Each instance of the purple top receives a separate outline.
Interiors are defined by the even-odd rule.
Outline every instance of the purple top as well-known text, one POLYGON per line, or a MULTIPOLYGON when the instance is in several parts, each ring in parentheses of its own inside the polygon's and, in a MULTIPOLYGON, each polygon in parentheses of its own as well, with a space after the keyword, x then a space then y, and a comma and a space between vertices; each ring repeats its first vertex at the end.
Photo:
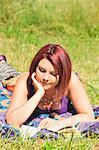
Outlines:
POLYGON ((47 110, 48 109, 44 110, 41 110, 41 109, 37 107, 34 112, 35 113, 36 111, 36 114, 45 114, 54 112, 58 114, 58 115, 61 114, 68 112, 67 111, 68 103, 68 99, 64 96, 62 99, 62 101, 61 108, 57 110, 51 110, 53 109, 47 110))
POLYGON ((34 111, 24 124, 25 124, 29 123, 32 119, 37 117, 38 115, 43 114, 49 114, 53 112, 57 113, 59 115, 67 112, 68 108, 68 101, 67 97, 64 96, 61 101, 62 101, 61 108, 57 110, 51 110, 53 109, 47 110, 48 109, 44 110, 39 109, 41 108, 36 107, 35 111, 34 111))

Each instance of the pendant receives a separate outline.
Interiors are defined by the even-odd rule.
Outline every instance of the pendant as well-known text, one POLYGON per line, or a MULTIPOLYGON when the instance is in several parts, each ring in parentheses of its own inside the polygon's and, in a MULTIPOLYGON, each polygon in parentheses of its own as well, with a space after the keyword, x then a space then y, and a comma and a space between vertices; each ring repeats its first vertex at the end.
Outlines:
POLYGON ((44 104, 46 105, 42 106, 48 110, 50 110, 53 104, 53 102, 48 103, 50 104, 44 104))

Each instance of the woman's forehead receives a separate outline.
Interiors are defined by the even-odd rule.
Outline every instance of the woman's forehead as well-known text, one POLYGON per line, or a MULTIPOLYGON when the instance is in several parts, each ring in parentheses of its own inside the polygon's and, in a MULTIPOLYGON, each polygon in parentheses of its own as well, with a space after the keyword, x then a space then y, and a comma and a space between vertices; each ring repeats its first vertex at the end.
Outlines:
POLYGON ((39 66, 52 71, 55 71, 54 67, 50 61, 48 59, 44 58, 43 59, 42 58, 38 64, 38 66, 39 66))

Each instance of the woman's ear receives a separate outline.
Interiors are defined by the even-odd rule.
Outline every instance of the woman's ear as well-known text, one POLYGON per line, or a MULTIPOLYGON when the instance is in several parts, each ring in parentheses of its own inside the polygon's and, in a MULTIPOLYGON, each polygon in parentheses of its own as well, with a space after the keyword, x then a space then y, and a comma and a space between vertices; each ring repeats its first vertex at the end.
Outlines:
POLYGON ((56 87, 58 85, 59 81, 59 75, 57 75, 56 78, 56 87))

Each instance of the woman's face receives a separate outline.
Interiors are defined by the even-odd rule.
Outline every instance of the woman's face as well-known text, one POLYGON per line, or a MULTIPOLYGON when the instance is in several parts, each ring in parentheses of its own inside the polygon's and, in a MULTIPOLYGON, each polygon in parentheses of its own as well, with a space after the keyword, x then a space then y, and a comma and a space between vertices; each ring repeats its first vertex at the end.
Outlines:
POLYGON ((49 60, 45 58, 43 58, 39 63, 36 69, 36 78, 41 84, 45 90, 47 90, 54 87, 58 84, 59 78, 58 72, 56 71, 55 70, 53 66, 49 60))

